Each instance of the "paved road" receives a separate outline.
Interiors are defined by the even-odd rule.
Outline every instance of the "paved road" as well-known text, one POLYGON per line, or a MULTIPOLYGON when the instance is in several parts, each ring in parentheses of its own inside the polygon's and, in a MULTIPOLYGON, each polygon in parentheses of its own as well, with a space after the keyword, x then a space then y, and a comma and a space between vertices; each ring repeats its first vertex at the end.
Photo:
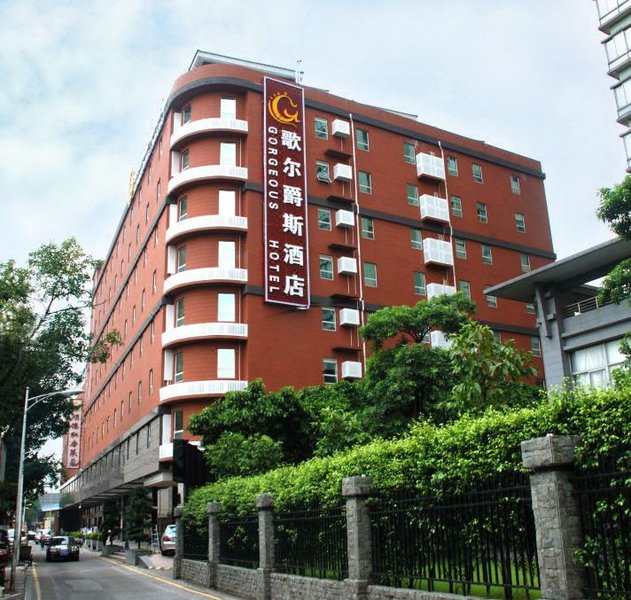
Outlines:
POLYGON ((120 600, 129 598, 135 600, 174 600, 199 597, 219 600, 220 596, 205 591, 193 589, 178 582, 160 577, 158 573, 127 566, 109 559, 102 558, 99 554, 82 549, 79 562, 45 562, 45 553, 38 546, 33 548, 34 561, 27 593, 27 600, 120 600))

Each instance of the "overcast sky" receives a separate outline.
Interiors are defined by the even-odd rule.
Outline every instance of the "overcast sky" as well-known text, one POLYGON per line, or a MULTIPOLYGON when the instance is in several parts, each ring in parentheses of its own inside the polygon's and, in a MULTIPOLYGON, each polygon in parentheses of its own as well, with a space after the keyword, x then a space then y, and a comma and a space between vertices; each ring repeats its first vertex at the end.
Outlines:
POLYGON ((542 161, 555 250, 561 258, 613 236, 595 217, 597 188, 617 184, 625 175, 625 160, 613 95, 594 0, 312 0, 194 0, 146 0, 70 1, 0 0, 0 180, 2 188, 0 262, 13 258, 21 261, 40 244, 73 236, 95 257, 104 257, 125 205, 130 172, 138 167, 173 81, 188 68, 196 48, 291 68, 301 59, 305 85, 320 87, 358 101, 420 115, 420 120, 542 161))

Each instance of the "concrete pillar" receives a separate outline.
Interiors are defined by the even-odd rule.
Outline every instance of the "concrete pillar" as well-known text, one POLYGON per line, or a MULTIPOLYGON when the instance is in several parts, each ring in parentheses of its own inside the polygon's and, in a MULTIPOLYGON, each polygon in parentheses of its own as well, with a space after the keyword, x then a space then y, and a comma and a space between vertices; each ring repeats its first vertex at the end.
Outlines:
POLYGON ((271 591, 270 576, 274 566, 274 531, 273 508, 273 496, 268 493, 264 493, 257 496, 256 501, 256 506, 258 511, 259 529, 259 548, 258 589, 257 598, 260 600, 270 600, 271 596, 271 591))
POLYGON ((219 563, 220 547, 220 524, 218 516, 221 512, 221 504, 218 502, 209 502, 206 507, 206 513, 208 516, 208 546, 209 576, 208 587, 216 590, 217 584, 217 568, 219 563))
POLYGON ((179 504, 174 510, 175 521, 176 525, 176 546, 173 564, 173 579, 177 579, 181 578, 181 566, 183 553, 184 539, 184 535, 182 519, 183 507, 179 504))
POLYGON ((367 598, 367 590, 372 571, 372 546, 370 517, 366 499, 373 492, 372 478, 364 476, 344 478, 342 485, 342 494, 346 499, 347 541, 348 553, 348 579, 344 581, 347 588, 346 597, 350 600, 358 600, 367 598))
POLYGON ((542 600, 579 600, 585 598, 583 590, 587 585, 583 568, 577 565, 574 560, 575 551, 581 547, 583 540, 578 500, 574 492, 572 480, 572 470, 574 459, 574 449, 578 440, 577 436, 550 435, 529 440, 521 443, 522 462, 524 466, 534 471, 530 477, 532 502, 536 529, 536 537, 542 600))

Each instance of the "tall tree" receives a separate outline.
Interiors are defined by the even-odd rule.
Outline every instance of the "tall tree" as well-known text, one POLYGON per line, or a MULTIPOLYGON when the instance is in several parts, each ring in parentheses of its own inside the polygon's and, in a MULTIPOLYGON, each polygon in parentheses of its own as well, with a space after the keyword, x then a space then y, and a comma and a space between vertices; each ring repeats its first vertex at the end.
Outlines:
MULTIPOLYGON (((0 490, 0 520, 14 501, 15 489, 25 391, 29 387, 31 397, 77 386, 82 377, 80 370, 90 356, 103 361, 112 343, 118 343, 118 332, 110 331, 95 348, 91 348, 86 326, 87 310, 91 303, 91 285, 95 261, 86 254, 73 238, 59 244, 46 244, 30 254, 26 267, 19 267, 13 259, 0 264, 0 399, 0 438, 7 447, 7 485, 0 490)), ((45 483, 56 478, 59 468, 53 458, 37 458, 37 452, 49 437, 58 437, 65 432, 72 407, 71 401, 52 396, 29 409, 26 444, 25 491, 27 498, 42 490, 45 483)))

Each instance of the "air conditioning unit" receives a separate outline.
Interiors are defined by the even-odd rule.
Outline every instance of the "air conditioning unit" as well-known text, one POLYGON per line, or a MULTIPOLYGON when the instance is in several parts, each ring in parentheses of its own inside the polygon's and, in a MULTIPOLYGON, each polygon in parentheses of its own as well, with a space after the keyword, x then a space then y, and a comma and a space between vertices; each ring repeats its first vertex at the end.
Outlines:
POLYGON ((358 379, 362 377, 362 363, 357 361, 343 361, 341 364, 341 377, 344 379, 358 379))
POLYGON ((339 312, 339 319, 340 325, 345 326, 358 326, 360 323, 360 314, 358 309, 342 308, 339 312))
POLYGON ((337 227, 346 228, 350 228, 354 227, 355 223, 354 215, 352 211, 340 209, 336 211, 335 219, 337 227))
POLYGON ((338 274, 350 275, 358 273, 357 261, 355 258, 347 257, 340 257, 337 261, 337 270, 338 274))
POLYGON ((451 345, 451 341, 448 340, 445 335, 442 331, 437 330, 430 332, 430 342, 432 347, 448 349, 451 345))
POLYGON ((423 243, 424 261, 426 265, 433 264, 448 266, 453 266, 454 263, 452 247, 450 242, 440 240, 433 238, 424 238, 423 243))
POLYGON ((338 137, 345 138, 350 136, 350 122, 338 119, 335 119, 332 123, 332 135, 338 137))
POLYGON ((441 157, 436 156, 425 153, 420 153, 416 155, 417 169, 417 176, 421 178, 425 177, 435 179, 445 180, 445 168, 444 163, 441 157))
POLYGON ((426 294, 428 299, 439 296, 444 294, 449 295, 453 295, 456 291, 455 286, 448 285, 435 283, 431 283, 426 285, 426 294))
POLYGON ((333 173, 333 180, 339 181, 348 182, 352 180, 352 170, 351 166, 342 163, 334 164, 333 173))
POLYGON ((420 211, 422 220, 434 220, 444 222, 449 222, 450 220, 449 207, 446 199, 427 194, 423 194, 419 198, 420 211))

